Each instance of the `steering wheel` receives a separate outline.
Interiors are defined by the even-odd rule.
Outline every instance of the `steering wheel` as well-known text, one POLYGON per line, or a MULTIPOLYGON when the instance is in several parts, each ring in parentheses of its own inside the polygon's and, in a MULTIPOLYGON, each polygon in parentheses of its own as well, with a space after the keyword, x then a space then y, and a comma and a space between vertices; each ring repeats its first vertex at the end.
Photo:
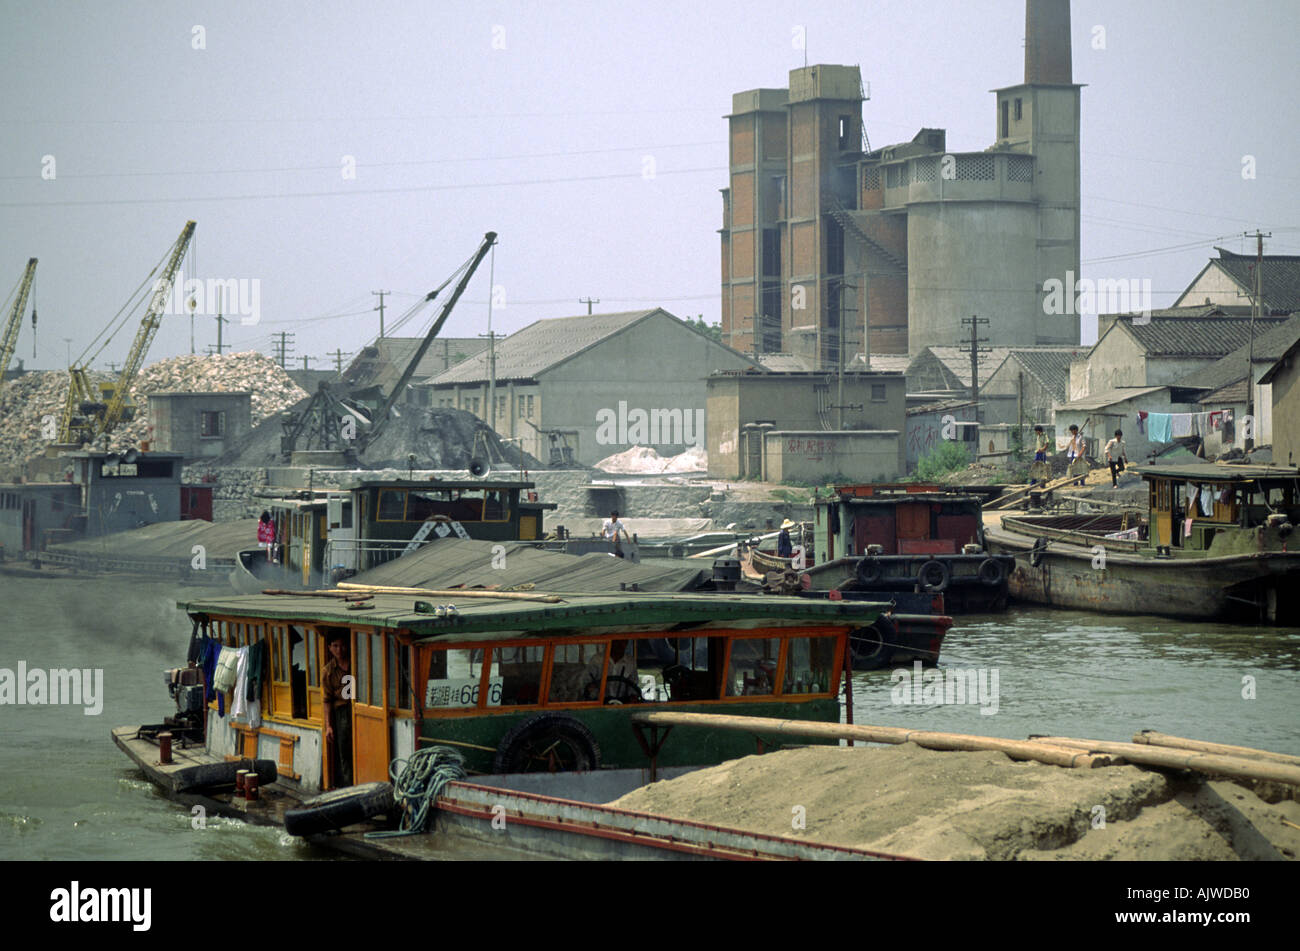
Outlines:
POLYGON ((641 689, 638 683, 626 676, 610 674, 606 679, 606 704, 613 703, 635 702, 641 700, 641 689))

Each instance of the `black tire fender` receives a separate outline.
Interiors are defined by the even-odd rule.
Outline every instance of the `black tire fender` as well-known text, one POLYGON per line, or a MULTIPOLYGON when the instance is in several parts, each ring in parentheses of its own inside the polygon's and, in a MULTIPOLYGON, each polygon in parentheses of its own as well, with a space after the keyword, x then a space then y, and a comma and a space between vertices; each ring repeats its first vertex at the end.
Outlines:
POLYGON ((870 626, 853 631, 850 635, 850 651, 852 664, 855 669, 873 669, 886 665, 892 657, 897 645, 897 632, 892 620, 882 615, 875 620, 870 626))
POLYGON ((941 592, 946 589, 951 579, 951 567, 946 563, 935 559, 931 559, 921 565, 917 575, 917 582, 924 591, 941 592))
POLYGON ((303 802, 299 808, 289 810, 284 813, 284 830, 293 836, 309 836, 344 827, 383 814, 391 814, 395 808, 392 785, 386 782, 372 782, 330 791, 303 802))
POLYGON ((544 752, 550 758, 552 749, 558 747, 562 752, 558 755, 565 765, 559 771, 581 771, 598 769, 600 765, 600 752, 598 743, 588 727, 573 716, 556 713, 542 713, 521 721, 507 731, 500 742, 493 760, 493 773, 539 772, 540 761, 536 758, 544 752))
POLYGON ((1029 553, 1029 561, 1031 566, 1036 568, 1040 565, 1047 549, 1047 539, 1044 537, 1038 537, 1029 553))
POLYGON ((983 560, 979 566, 978 573, 980 581, 987 586, 995 587, 1003 583, 1006 577, 1006 567, 1001 561, 991 557, 983 560))
POLYGON ((855 568, 855 575, 858 582, 864 585, 871 585, 880 581, 884 574, 884 566, 878 559, 868 556, 864 556, 858 562, 855 568))
POLYGON ((236 784, 236 773, 243 769, 251 769, 257 773, 259 786, 264 787, 276 781, 278 774, 276 763, 272 760, 262 759, 251 761, 245 760, 200 765, 185 770, 177 774, 173 788, 176 793, 206 791, 215 791, 226 788, 233 789, 236 784))

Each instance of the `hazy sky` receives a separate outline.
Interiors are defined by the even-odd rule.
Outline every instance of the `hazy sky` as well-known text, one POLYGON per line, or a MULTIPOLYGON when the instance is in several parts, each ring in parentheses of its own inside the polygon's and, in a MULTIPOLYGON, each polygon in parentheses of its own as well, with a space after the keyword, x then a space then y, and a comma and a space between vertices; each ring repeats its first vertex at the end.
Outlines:
MULTIPOLYGON (((726 186, 726 115, 736 90, 787 85, 788 70, 804 63, 795 28, 807 35, 807 62, 859 64, 871 91, 864 112, 872 147, 910 139, 921 126, 944 127, 950 150, 983 149, 995 139, 993 89, 1022 81, 1024 5, 1018 0, 788 4, 756 2, 558 3, 0 2, 0 296, 8 293, 29 257, 37 256, 38 358, 26 323, 16 354, 33 367, 60 367, 84 350, 159 260, 189 217, 199 222, 190 270, 200 277, 260 282, 260 324, 226 326, 227 343, 270 353, 272 333, 290 331, 293 365, 321 366, 328 351, 354 352, 378 333, 373 290, 389 290, 389 324, 472 254, 486 230, 497 230, 494 330, 511 332, 537 319, 586 312, 578 297, 599 297, 598 312, 662 306, 677 315, 719 320, 720 189, 726 186)), ((1300 253, 1300 108, 1296 92, 1300 5, 1284 0, 1099 1, 1073 4, 1074 78, 1083 89, 1083 268, 1086 277, 1150 278, 1157 307, 1171 302, 1220 246, 1247 251, 1242 231, 1272 231, 1266 251, 1300 253), (1253 156, 1255 178, 1243 178, 1243 157, 1253 156)), ((466 337, 487 331, 489 274, 486 261, 442 333, 466 337)), ((174 315, 160 329, 148 360, 190 352, 190 320, 174 315)), ((139 322, 136 316, 95 363, 122 359, 139 322)), ((211 317, 197 319, 198 351, 216 341, 211 317)))

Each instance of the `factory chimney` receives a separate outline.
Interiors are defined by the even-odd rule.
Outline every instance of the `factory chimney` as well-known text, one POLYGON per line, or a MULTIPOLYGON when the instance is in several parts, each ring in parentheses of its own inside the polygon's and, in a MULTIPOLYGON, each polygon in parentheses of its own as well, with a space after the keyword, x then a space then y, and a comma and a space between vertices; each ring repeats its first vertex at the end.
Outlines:
POLYGON ((1072 84, 1072 63, 1070 29, 1070 0, 1026 0, 1025 55, 1025 84, 1072 84))

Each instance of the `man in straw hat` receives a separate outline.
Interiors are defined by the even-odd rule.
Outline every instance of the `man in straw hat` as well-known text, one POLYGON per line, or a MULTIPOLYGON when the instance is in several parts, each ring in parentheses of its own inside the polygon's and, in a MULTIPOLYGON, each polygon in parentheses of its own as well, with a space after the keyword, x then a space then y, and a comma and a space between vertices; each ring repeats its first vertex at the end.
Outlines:
POLYGON ((786 518, 781 525, 777 541, 777 556, 784 558, 793 558, 793 546, 791 537, 788 530, 796 526, 792 520, 786 518))

